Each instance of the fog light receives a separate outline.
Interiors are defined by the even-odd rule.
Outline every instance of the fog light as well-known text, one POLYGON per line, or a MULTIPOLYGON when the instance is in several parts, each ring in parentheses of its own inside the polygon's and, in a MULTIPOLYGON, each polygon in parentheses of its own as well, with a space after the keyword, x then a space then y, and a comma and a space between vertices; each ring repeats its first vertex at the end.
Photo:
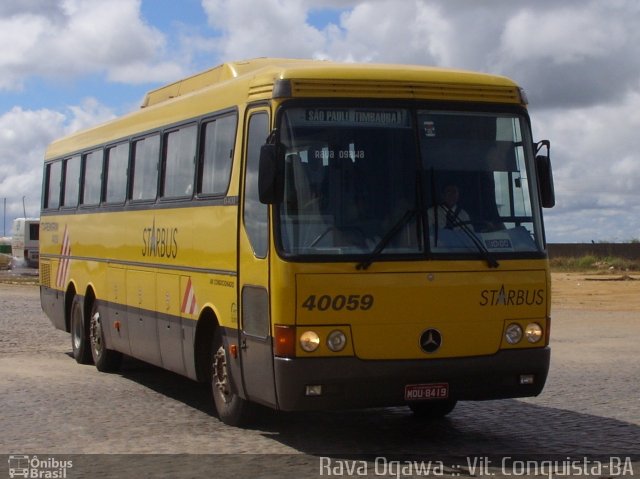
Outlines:
POLYGON ((334 330, 328 335, 327 340, 327 345, 329 349, 335 352, 342 351, 345 347, 347 342, 347 338, 343 332, 339 330, 334 330))
POLYGON ((543 335, 542 327, 536 323, 531 323, 526 326, 525 332, 525 336, 530 343, 534 343, 539 342, 543 335))
POLYGON ((534 380, 535 376, 533 375, 521 375, 520 378, 520 384, 523 385, 530 385, 534 384, 534 380))
POLYGON ((309 352, 313 352, 318 348, 320 341, 318 334, 313 331, 306 331, 300 335, 300 344, 303 350, 309 352))
POLYGON ((307 385, 305 388, 305 395, 308 396, 321 396, 322 394, 322 385, 307 385))
POLYGON ((506 341, 510 344, 517 344, 522 338, 523 333, 522 329, 520 325, 516 323, 511 323, 506 329, 505 333, 505 337, 506 341))

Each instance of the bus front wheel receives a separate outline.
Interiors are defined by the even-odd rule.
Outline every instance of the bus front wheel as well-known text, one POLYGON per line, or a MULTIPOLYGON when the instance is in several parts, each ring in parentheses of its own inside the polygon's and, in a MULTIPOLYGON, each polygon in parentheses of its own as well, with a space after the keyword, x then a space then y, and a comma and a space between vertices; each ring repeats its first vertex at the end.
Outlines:
POLYGON ((74 359, 81 364, 91 364, 92 357, 89 342, 88 335, 85 326, 82 301, 80 297, 76 295, 72 301, 70 315, 70 326, 72 349, 74 359))
POLYGON ((238 427, 247 424, 253 417, 253 409, 251 404, 237 395, 233 390, 233 385, 229 370, 227 352, 223 343, 222 336, 218 330, 215 331, 212 346, 211 377, 211 386, 214 403, 220 420, 225 424, 238 427))
POLYGON ((102 372, 112 372, 119 369, 122 359, 122 354, 117 351, 108 349, 106 346, 104 330, 103 317, 96 301, 92 307, 90 322, 90 334, 91 352, 96 368, 102 372))

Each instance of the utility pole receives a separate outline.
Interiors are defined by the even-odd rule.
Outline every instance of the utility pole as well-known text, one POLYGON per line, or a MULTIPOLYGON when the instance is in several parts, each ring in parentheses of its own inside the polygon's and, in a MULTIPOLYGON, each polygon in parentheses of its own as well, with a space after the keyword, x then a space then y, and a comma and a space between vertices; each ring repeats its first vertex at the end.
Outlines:
POLYGON ((6 237, 6 205, 7 197, 3 198, 4 202, 3 215, 3 236, 6 237))

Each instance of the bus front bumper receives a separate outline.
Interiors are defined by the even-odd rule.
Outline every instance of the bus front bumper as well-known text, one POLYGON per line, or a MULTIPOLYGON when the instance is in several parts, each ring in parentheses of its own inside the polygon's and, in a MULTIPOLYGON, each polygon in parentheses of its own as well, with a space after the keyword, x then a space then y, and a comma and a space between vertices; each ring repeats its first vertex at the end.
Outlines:
POLYGON ((340 409, 395 406, 407 404, 404 391, 407 385, 444 383, 448 385, 448 400, 484 400, 536 396, 543 390, 550 364, 550 349, 546 347, 537 349, 503 350, 491 356, 440 359, 379 361, 354 358, 275 358, 275 374, 278 408, 282 410, 307 410, 340 409), (320 389, 321 395, 310 395, 309 388, 316 394, 320 389))

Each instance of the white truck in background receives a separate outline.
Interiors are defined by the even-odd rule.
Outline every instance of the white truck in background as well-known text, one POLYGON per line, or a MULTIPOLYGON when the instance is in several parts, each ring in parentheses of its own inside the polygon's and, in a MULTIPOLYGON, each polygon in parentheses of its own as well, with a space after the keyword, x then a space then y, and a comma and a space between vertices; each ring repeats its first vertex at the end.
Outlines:
POLYGON ((21 263, 29 267, 37 268, 39 259, 39 228, 40 218, 16 218, 13 223, 12 250, 12 254, 14 263, 20 265, 21 263))

